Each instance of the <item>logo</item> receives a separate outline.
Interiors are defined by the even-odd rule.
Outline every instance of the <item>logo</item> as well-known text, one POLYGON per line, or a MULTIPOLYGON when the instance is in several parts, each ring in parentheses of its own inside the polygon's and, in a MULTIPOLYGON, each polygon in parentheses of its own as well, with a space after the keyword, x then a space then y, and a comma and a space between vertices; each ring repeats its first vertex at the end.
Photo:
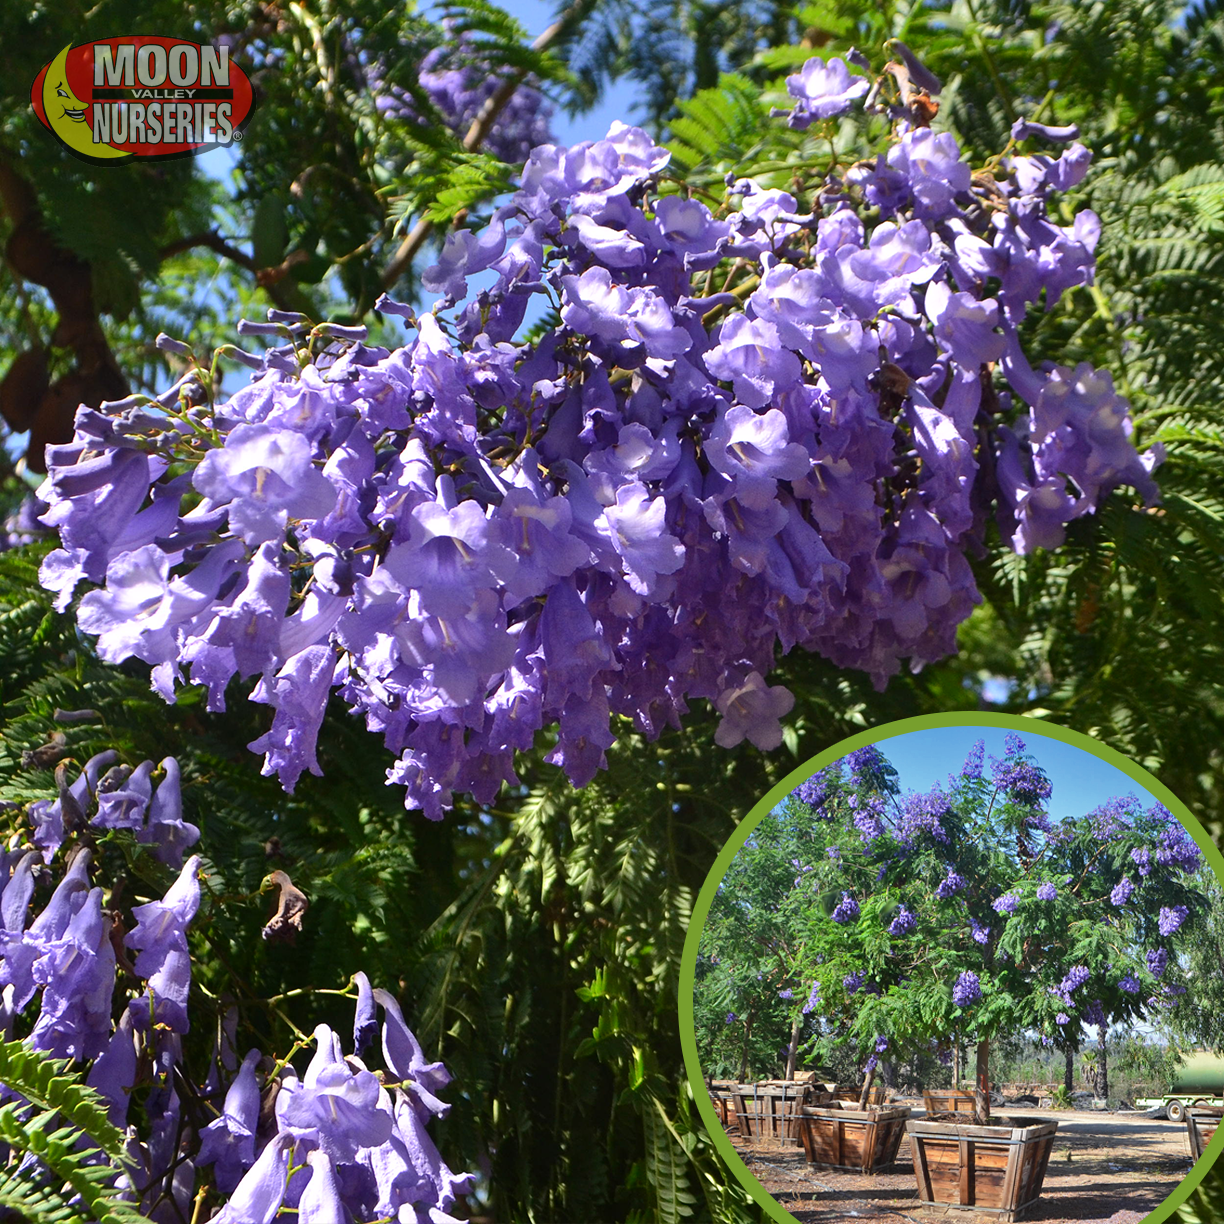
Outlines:
POLYGON ((229 58, 229 46, 204 45, 171 38, 140 36, 106 39, 64 48, 38 75, 32 87, 31 102, 37 117, 71 154, 92 164, 121 164, 135 158, 160 159, 194 156, 241 139, 255 106, 254 90, 245 72, 229 58))

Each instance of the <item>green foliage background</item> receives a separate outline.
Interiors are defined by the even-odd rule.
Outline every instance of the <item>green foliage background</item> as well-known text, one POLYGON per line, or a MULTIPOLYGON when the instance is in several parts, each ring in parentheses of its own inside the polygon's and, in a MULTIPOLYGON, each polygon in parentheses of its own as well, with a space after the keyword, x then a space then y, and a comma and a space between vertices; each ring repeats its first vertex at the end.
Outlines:
MULTIPOLYGON (((449 1163, 486 1173, 478 1217, 491 1221, 746 1221, 761 1218, 705 1137, 681 1073, 675 1004, 678 957, 693 898, 724 839, 761 794, 803 760, 862 727, 933 710, 996 708, 1049 720, 1092 734, 1147 766, 1221 835, 1224 818, 1224 667, 1220 559, 1224 551, 1224 152, 1224 4, 1131 0, 1038 4, 1015 0, 864 4, 669 0, 644 13, 626 0, 584 0, 546 52, 526 52, 521 30, 481 5, 465 12, 497 64, 532 70, 562 106, 582 107, 614 71, 650 83, 647 125, 672 142, 675 171, 696 187, 719 186, 731 167, 804 193, 805 139, 766 118, 784 74, 812 53, 842 54, 854 43, 882 64, 885 39, 901 36, 946 81, 939 118, 980 163, 1003 149, 1015 115, 1079 123, 1097 161, 1069 206, 1093 206, 1104 221, 1098 280, 1027 323, 1026 346, 1040 358, 1110 367, 1135 408, 1137 441, 1167 446, 1160 507, 1146 512, 1122 492, 1095 518, 1077 522, 1063 551, 1017 559, 995 544, 975 568, 985 601, 961 632, 959 655, 875 692, 864 678, 808 656, 780 660, 780 674, 799 699, 777 752, 716 749, 708 709, 649 746, 625 727, 606 774, 578 793, 535 752, 521 767, 525 786, 488 811, 465 807, 437 826, 405 813, 382 781, 386 754, 338 705, 319 740, 323 779, 305 778, 293 798, 262 777, 245 744, 265 730, 267 714, 233 691, 226 716, 208 715, 192 693, 168 709, 150 694, 142 667, 105 668, 36 587, 37 546, 0 555, 0 797, 21 802, 52 793, 51 773, 22 767, 22 755, 60 729, 75 760, 115 744, 129 763, 176 754, 183 763, 188 811, 228 891, 203 910, 195 934, 205 988, 234 995, 262 1048, 286 1050, 293 1024, 348 1023, 348 1003, 312 990, 341 987, 358 967, 397 993, 431 1056, 443 1057, 457 1077, 440 1140, 449 1163), (313 900, 298 948, 267 946, 257 935, 270 909, 258 882, 280 865, 313 900), (97 709, 98 722, 57 725, 54 709, 97 709)), ((103 3, 0 7, 0 167, 27 180, 52 239, 90 265, 98 320, 131 386, 165 385, 173 372, 151 341, 163 329, 205 348, 232 337, 234 318, 275 304, 335 317, 362 317, 382 286, 410 299, 430 249, 386 280, 402 238, 423 213, 477 227, 513 170, 463 153, 457 135, 384 121, 347 72, 343 40, 358 37, 404 87, 440 29, 408 9, 333 1, 180 5, 103 3), (119 31, 211 38, 233 32, 264 96, 231 182, 205 179, 193 162, 92 170, 63 156, 31 119, 27 82, 65 44, 119 31), (294 272, 259 282, 300 251, 294 272)), ((0 264, 0 365, 33 343, 49 345, 55 369, 71 365, 47 292, 0 264)), ((1185 1219, 1224 1220, 1224 1178, 1213 1174, 1185 1219)), ((192 999, 197 1056, 209 1039, 208 999, 192 999)), ((9 461, 1 474, 10 504, 27 485, 9 461)), ((849 132, 837 138, 846 162, 864 149, 849 132)), ((0 209, 0 241, 12 239, 11 219, 0 209)), ((164 880, 130 882, 149 896, 164 880)))

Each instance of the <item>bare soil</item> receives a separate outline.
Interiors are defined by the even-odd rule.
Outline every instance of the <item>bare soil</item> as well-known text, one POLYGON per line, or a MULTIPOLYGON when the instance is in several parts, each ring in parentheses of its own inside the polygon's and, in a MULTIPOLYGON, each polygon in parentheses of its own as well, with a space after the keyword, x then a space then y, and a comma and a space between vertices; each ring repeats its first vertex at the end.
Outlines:
MULTIPOLYGON (((1059 1127, 1039 1200, 1021 1218, 1034 1224, 1136 1224, 1173 1191, 1191 1168, 1186 1125, 1146 1118, 1141 1114, 1059 1111, 1020 1106, 996 1111, 1003 1118, 1012 1113, 1033 1120, 1058 1120, 1059 1127)), ((801 1149, 746 1142, 732 1131, 731 1141, 759 1182, 802 1224, 846 1224, 850 1221, 869 1221, 873 1224, 929 1224, 946 1219, 948 1224, 998 1224, 998 1216, 969 1209, 923 1206, 918 1200, 908 1137, 902 1140, 896 1163, 874 1176, 810 1169, 801 1149)), ((894 1103, 913 1107, 921 1103, 901 1100, 894 1103)), ((914 1109, 914 1117, 924 1116, 920 1107, 914 1109)))

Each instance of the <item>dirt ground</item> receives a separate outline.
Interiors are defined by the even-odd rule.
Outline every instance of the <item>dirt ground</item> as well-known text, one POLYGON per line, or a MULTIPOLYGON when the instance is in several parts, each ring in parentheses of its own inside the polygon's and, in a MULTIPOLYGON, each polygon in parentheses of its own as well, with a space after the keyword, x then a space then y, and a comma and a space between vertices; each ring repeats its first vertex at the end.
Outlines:
MULTIPOLYGON (((1170 1194, 1191 1168, 1186 1126, 1137 1114, 1065 1112, 1022 1106, 1012 1111, 1029 1118, 1060 1121, 1040 1199, 1022 1218, 1035 1224, 1136 1224, 1170 1194)), ((869 1221, 873 1224, 930 1224, 947 1216, 949 1224, 998 1224, 998 1217, 965 1209, 922 1206, 918 1201, 908 1137, 902 1140, 896 1164, 873 1176, 809 1169, 801 1149, 745 1143, 733 1132, 730 1140, 759 1181, 801 1224, 840 1224, 851 1221, 869 1221)), ((915 1107, 913 1116, 923 1116, 919 1102, 897 1101, 915 1107)))

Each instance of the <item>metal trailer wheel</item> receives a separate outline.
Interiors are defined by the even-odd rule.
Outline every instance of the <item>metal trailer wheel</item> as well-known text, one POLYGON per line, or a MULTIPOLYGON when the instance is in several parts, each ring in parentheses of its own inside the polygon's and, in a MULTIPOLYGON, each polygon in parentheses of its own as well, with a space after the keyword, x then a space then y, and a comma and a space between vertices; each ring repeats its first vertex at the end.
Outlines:
POLYGON ((1185 1105, 1179 1100, 1171 1100, 1167 1106, 1167 1116, 1169 1120, 1176 1122, 1180 1122, 1184 1120, 1185 1116, 1185 1105))

